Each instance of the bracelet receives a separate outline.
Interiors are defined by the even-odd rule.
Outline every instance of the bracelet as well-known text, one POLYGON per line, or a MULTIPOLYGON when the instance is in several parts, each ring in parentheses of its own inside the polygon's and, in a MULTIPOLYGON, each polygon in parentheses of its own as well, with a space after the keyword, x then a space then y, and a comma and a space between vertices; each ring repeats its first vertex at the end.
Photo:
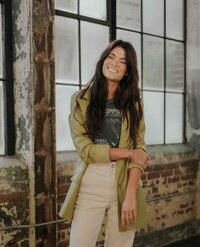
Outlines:
POLYGON ((127 157, 130 161, 132 154, 132 149, 130 147, 128 150, 128 157, 127 157))

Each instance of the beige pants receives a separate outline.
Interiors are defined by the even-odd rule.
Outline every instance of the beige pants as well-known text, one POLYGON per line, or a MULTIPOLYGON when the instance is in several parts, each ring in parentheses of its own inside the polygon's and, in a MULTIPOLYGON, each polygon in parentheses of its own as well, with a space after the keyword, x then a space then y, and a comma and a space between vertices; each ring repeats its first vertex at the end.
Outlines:
POLYGON ((119 232, 118 228, 117 205, 117 196, 116 185, 115 170, 116 166, 115 162, 108 164, 90 164, 87 169, 83 177, 78 195, 75 209, 72 223, 70 241, 70 247, 95 247, 99 233, 101 228, 105 213, 107 212, 107 222, 106 226, 105 247, 132 247, 134 239, 135 234, 135 230, 124 232, 119 232))

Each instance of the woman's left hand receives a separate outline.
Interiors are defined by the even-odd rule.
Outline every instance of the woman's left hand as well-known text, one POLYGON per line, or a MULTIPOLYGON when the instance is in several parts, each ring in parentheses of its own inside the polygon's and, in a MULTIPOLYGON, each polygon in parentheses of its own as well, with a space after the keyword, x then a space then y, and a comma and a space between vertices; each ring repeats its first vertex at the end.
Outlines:
POLYGON ((136 206, 137 204, 136 193, 135 193, 132 191, 128 192, 127 192, 122 206, 121 217, 122 227, 129 226, 134 222, 136 222, 137 218, 137 210, 136 206))

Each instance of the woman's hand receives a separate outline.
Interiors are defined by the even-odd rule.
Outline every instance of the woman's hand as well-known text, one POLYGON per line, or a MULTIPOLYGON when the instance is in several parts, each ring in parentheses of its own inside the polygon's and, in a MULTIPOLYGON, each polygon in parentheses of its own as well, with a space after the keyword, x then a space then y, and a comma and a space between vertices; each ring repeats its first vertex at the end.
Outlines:
POLYGON ((137 214, 136 201, 137 203, 136 197, 136 193, 132 193, 134 192, 130 190, 131 191, 126 191, 126 194, 122 207, 121 217, 122 227, 129 226, 134 222, 136 222, 137 218, 137 214))
POLYGON ((139 148, 135 149, 130 149, 129 152, 129 158, 134 162, 142 166, 142 167, 144 170, 149 162, 149 158, 146 152, 141 149, 137 149, 139 148))

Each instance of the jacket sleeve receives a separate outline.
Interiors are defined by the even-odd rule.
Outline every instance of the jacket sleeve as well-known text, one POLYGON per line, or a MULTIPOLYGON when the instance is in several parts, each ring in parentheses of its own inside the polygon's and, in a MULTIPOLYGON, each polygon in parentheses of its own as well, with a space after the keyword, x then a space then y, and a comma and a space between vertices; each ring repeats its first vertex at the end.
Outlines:
MULTIPOLYGON (((136 148, 141 149, 143 149, 146 153, 146 147, 144 139, 145 129, 144 114, 144 112, 142 118, 143 119, 141 119, 138 132, 138 136, 136 142, 137 140, 137 144, 136 148)), ((144 170, 141 165, 138 164, 133 161, 130 161, 129 164, 129 168, 139 168, 142 172, 143 174, 144 172, 144 170)), ((143 108, 143 101, 142 103, 142 110, 143 108)))
POLYGON ((76 94, 73 94, 71 100, 71 111, 69 117, 69 124, 71 132, 72 139, 76 149, 82 161, 89 163, 107 163, 111 162, 110 159, 109 154, 110 146, 105 144, 94 144, 87 134, 86 131, 84 124, 83 116, 80 108, 75 108, 76 102, 76 94))

